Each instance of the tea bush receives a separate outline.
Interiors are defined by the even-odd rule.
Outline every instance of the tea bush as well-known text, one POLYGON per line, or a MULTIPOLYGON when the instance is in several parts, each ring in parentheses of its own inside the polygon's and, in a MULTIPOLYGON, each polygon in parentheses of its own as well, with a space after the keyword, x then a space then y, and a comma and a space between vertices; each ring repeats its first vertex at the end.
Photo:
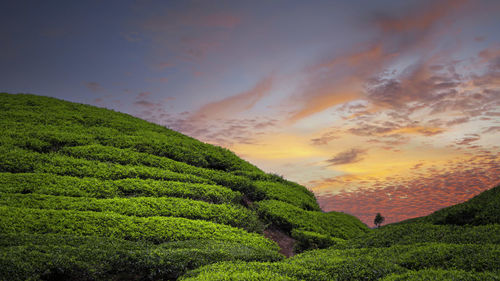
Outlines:
POLYGON ((284 202, 275 200, 264 200, 256 203, 258 213, 265 221, 276 225, 290 233, 295 229, 310 231, 335 237, 345 239, 354 237, 369 231, 368 227, 356 218, 347 214, 336 212, 325 213, 316 211, 308 211, 284 202))
POLYGON ((177 198, 165 198, 141 197, 102 199, 31 194, 9 194, 0 192, 0 206, 26 208, 64 210, 80 211, 111 212, 131 216, 147 217, 154 216, 165 216, 182 217, 192 219, 198 219, 210 221, 221 224, 225 224, 246 229, 250 231, 262 231, 262 226, 256 214, 240 205, 220 204, 211 204, 206 202, 177 198))
POLYGON ((45 234, 21 234, 0 234, 0 280, 51 280, 59 278, 65 278, 78 277, 78 280, 109 280, 118 278, 125 279, 135 279, 135 276, 141 276, 142 280, 175 280, 188 270, 219 261, 276 261, 282 259, 282 256, 273 251, 226 241, 202 240, 192 240, 176 242, 170 242, 157 245, 143 241, 136 242, 112 238, 85 236, 76 236, 45 234))
POLYGON ((298 185, 294 185, 277 182, 265 181, 255 181, 256 188, 256 192, 260 195, 262 199, 271 200, 277 200, 285 202, 306 210, 322 211, 321 210, 315 198, 305 187, 298 185))
POLYGON ((500 280, 500 275, 498 274, 487 272, 482 273, 472 272, 468 272, 461 270, 440 270, 430 269, 428 270, 412 271, 402 274, 394 274, 386 277, 381 281, 408 281, 418 281, 437 280, 441 280, 445 281, 449 280, 460 281, 479 281, 488 280, 492 281, 496 280, 500 280))
POLYGON ((221 203, 240 202, 241 198, 241 194, 224 187, 215 185, 196 183, 190 183, 170 181, 160 181, 149 179, 137 179, 103 180, 88 177, 80 178, 69 176, 62 176, 44 173, 0 173, 0 192, 15 193, 21 193, 25 194, 30 193, 79 197, 105 198, 142 196, 143 197, 173 197, 188 198, 215 203, 221 203))
POLYGON ((116 238, 134 241, 145 240, 157 243, 198 239, 216 240, 236 242, 253 247, 259 247, 270 250, 278 250, 278 246, 273 242, 256 233, 249 233, 242 229, 206 221, 172 217, 140 217, 128 216, 107 212, 51 210, 20 208, 0 206, 0 233, 49 233, 82 236, 98 236, 116 238))

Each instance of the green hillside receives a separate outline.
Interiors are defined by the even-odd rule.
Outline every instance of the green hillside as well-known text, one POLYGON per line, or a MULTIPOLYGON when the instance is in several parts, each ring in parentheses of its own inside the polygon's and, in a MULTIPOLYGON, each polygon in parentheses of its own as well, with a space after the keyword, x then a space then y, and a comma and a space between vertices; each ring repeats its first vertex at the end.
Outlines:
POLYGON ((489 190, 485 191, 463 203, 455 205, 439 210, 428 216, 402 222, 402 223, 413 222, 424 222, 443 225, 447 224, 454 225, 475 225, 500 224, 500 185, 489 190))
MULTIPOLYGON (((321 211, 313 194, 304 187, 272 174, 267 174, 226 149, 204 143, 161 126, 118 112, 41 96, 0 93, 0 236, 0 280, 176 280, 190 270, 221 262, 239 265, 245 262, 261 264, 287 264, 291 262, 280 253, 297 252, 343 244, 355 237, 371 231, 355 217, 341 213, 321 211), (285 237, 294 244, 288 250, 277 237, 285 237)), ((188 278, 198 278, 194 272, 188 278)))
POLYGON ((328 249, 307 251, 288 259, 274 262, 255 262, 227 261, 201 267, 189 272, 179 279, 185 281, 218 280, 288 280, 298 281, 357 280, 380 280, 384 281, 405 280, 423 281, 432 280, 461 280, 465 281, 484 280, 500 280, 500 224, 498 224, 498 194, 499 186, 483 193, 468 201, 439 211, 429 216, 385 226, 347 240, 338 240, 328 249), (467 221, 467 223, 455 223, 458 218, 460 222, 467 221), (450 222, 449 217, 455 218, 450 222))
POLYGON ((352 215, 336 212, 322 213, 313 194, 304 187, 275 175, 265 173, 228 150, 204 143, 166 128, 118 112, 39 96, 0 94, 0 267, 0 280, 288 280, 302 281, 361 280, 500 280, 500 187, 493 188, 464 203, 440 210, 429 216, 389 225, 372 230, 352 215))

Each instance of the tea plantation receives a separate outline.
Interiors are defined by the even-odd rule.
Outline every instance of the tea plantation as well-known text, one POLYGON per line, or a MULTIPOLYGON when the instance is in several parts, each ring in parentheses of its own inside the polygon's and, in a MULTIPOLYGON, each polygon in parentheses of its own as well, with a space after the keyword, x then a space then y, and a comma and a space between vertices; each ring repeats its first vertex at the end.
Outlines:
POLYGON ((267 174, 226 149, 204 143, 164 127, 124 114, 105 109, 34 95, 0 93, 0 280, 500 280, 500 255, 499 186, 463 204, 445 209, 430 216, 372 230, 352 215, 336 212, 322 213, 313 194, 304 187, 272 174, 267 174), (293 240, 295 256, 286 258, 284 245, 276 236, 293 240))

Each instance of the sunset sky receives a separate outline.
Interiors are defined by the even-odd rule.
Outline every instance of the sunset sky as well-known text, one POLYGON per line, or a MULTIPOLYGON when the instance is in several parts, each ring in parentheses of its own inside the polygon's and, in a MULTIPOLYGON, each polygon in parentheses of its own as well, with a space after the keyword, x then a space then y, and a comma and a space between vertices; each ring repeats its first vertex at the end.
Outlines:
POLYGON ((372 226, 374 215, 380 211, 388 223, 428 214, 440 208, 461 202, 500 183, 500 1, 422 1, 372 0, 330 1, 52 1, 12 1, 0 1, 0 91, 12 93, 34 93, 121 111, 168 127, 206 142, 226 147, 267 172, 276 173, 304 185, 315 193, 323 210, 348 212, 372 226))

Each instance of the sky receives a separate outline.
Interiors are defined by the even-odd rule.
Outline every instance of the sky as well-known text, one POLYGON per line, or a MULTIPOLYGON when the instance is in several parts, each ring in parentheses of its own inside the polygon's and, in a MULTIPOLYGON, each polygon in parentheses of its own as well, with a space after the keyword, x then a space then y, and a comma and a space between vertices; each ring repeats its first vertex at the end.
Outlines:
POLYGON ((8 0, 0 2, 0 91, 12 93, 30 93, 103 107, 131 114, 181 132, 209 143, 225 147, 267 172, 275 173, 302 184, 315 193, 324 211, 340 211, 352 214, 371 226, 377 212, 382 213, 388 223, 425 215, 444 207, 462 202, 500 183, 500 2, 495 0, 428 0, 277 1, 120 1, 104 0, 72 1, 8 0))

